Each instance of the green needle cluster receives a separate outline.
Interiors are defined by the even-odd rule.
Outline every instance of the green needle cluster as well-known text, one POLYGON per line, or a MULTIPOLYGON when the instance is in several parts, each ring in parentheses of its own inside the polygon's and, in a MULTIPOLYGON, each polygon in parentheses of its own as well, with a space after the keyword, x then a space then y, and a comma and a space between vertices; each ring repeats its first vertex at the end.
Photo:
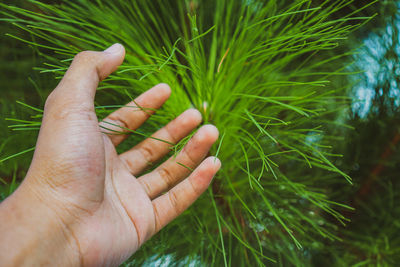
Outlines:
MULTIPOLYGON (((243 0, 159 0, 71 1, 63 0, 55 5, 33 0, 28 9, 0 4, 2 19, 27 32, 31 38, 25 38, 13 33, 7 35, 37 48, 46 63, 37 68, 42 73, 53 73, 56 79, 62 78, 75 54, 83 50, 102 50, 117 41, 126 47, 126 59, 119 69, 100 84, 96 98, 96 111, 100 119, 152 86, 160 82, 168 83, 172 89, 171 99, 154 115, 140 132, 134 131, 130 139, 119 149, 123 150, 147 136, 190 107, 195 107, 202 113, 204 122, 216 125, 221 132, 220 139, 212 150, 221 159, 223 167, 208 191, 196 204, 145 245, 126 265, 131 266, 154 263, 173 265, 236 266, 252 266, 273 264, 301 266, 310 264, 312 250, 321 247, 324 240, 339 241, 338 223, 345 225, 348 219, 340 212, 352 208, 330 200, 332 184, 338 183, 350 187, 351 178, 335 166, 334 161, 342 156, 332 152, 332 145, 341 139, 328 130, 334 127, 346 127, 338 120, 348 104, 347 88, 330 83, 335 77, 355 73, 348 71, 347 57, 352 53, 337 49, 354 30, 371 18, 357 16, 359 10, 345 15, 335 16, 353 2, 346 0, 316 1, 306 0, 279 1, 243 0), (337 173, 344 178, 338 182, 337 173)), ((9 119, 13 130, 38 130, 43 110, 20 102, 24 107, 35 113, 31 120, 9 119)), ((178 152, 189 139, 186 138, 172 148, 171 154, 178 152)))

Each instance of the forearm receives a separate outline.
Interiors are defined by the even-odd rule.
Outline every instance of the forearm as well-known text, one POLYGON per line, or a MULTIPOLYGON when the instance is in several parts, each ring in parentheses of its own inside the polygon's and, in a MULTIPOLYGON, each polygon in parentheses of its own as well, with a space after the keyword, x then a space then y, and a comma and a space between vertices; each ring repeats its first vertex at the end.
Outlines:
POLYGON ((0 219, 1 217, 0 230, 1 241, 0 244, 0 266, 44 266, 48 265, 55 266, 80 266, 80 261, 79 250, 78 245, 69 231, 68 227, 58 220, 56 215, 49 206, 44 207, 44 204, 30 192, 24 188, 19 188, 15 193, 0 204, 0 219))

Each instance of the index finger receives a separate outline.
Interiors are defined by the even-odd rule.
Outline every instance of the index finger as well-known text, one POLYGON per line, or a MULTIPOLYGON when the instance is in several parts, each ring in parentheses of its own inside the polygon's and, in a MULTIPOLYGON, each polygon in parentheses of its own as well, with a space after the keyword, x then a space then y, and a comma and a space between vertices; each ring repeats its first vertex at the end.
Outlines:
POLYGON ((100 124, 102 131, 108 135, 114 145, 116 146, 128 137, 129 130, 135 130, 141 126, 155 111, 157 109, 161 107, 164 102, 168 99, 171 93, 170 87, 166 84, 160 83, 142 94, 133 101, 129 103, 125 106, 115 111, 106 117, 100 124), (123 134, 114 134, 117 132, 123 134))

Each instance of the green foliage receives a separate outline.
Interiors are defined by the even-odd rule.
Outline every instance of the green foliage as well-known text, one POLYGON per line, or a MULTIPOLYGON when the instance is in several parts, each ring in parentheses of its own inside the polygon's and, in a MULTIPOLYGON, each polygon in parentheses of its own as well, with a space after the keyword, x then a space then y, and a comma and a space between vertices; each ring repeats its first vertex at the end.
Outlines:
MULTIPOLYGON (((349 74, 345 62, 349 53, 338 53, 337 46, 344 41, 351 32, 367 20, 354 11, 344 15, 337 15, 350 5, 351 1, 325 1, 318 5, 309 0, 283 1, 145 1, 81 1, 61 1, 61 5, 51 5, 36 1, 27 9, 1 4, 4 20, 27 32, 30 38, 13 33, 7 34, 34 47, 47 63, 37 69, 61 78, 76 53, 83 50, 101 50, 116 42, 123 43, 127 52, 125 63, 113 74, 100 84, 96 98, 96 110, 100 119, 123 103, 159 82, 167 82, 174 89, 171 98, 140 132, 117 149, 122 151, 157 129, 186 109, 194 106, 202 112, 204 123, 214 123, 221 131, 220 142, 212 149, 221 159, 223 167, 208 192, 191 208, 145 245, 126 265, 137 265, 164 260, 170 265, 184 265, 190 263, 219 266, 226 265, 251 266, 273 264, 301 266, 311 264, 312 250, 320 248, 325 240, 332 242, 339 241, 337 221, 344 225, 348 220, 339 211, 352 209, 331 199, 333 185, 350 186, 351 178, 332 163, 342 155, 333 153, 331 145, 337 143, 339 138, 327 130, 338 125, 337 115, 341 115, 348 102, 346 87, 340 88, 329 83, 336 77, 349 74), (344 178, 338 180, 337 173, 344 178)), ((11 129, 37 131, 40 124, 42 109, 27 106, 32 115, 29 119, 13 118, 11 129)), ((186 139, 174 149, 181 148, 186 139)))
MULTIPOLYGON (((34 146, 37 136, 37 132, 27 131, 14 131, 12 133, 8 127, 10 123, 5 118, 17 118, 25 120, 31 120, 30 116, 35 114, 14 101, 16 100, 36 106, 42 106, 49 90, 44 89, 53 87, 55 83, 50 75, 44 75, 32 70, 32 66, 42 64, 41 57, 38 57, 36 48, 25 44, 4 35, 11 27, 5 23, 0 23, 0 42, 2 46, 0 50, 0 56, 1 60, 0 69, 0 79, 3 83, 0 87, 0 112, 3 116, 0 120, 0 201, 12 192, 20 182, 20 178, 25 176, 31 159, 32 153, 28 153, 23 156, 15 157, 2 163, 2 160, 9 156, 14 155, 30 147, 34 146)), ((13 32, 19 34, 25 38, 30 38, 30 36, 21 31, 14 29, 13 32)))
POLYGON ((325 263, 327 257, 332 262, 337 262, 336 266, 350 265, 359 266, 397 266, 399 261, 400 235, 399 236, 400 200, 399 188, 400 158, 400 111, 399 92, 400 34, 400 2, 383 1, 382 7, 392 7, 387 12, 382 14, 380 21, 384 21, 380 28, 373 24, 368 36, 362 42, 366 45, 360 48, 356 57, 357 64, 364 66, 368 65, 364 73, 353 78, 360 80, 354 88, 354 96, 353 107, 348 123, 354 126, 356 130, 345 134, 347 142, 346 152, 341 167, 347 170, 354 182, 354 187, 347 187, 335 188, 339 192, 333 199, 338 201, 351 203, 356 210, 346 215, 352 220, 348 226, 339 230, 345 243, 330 243, 330 253, 320 251, 325 263))

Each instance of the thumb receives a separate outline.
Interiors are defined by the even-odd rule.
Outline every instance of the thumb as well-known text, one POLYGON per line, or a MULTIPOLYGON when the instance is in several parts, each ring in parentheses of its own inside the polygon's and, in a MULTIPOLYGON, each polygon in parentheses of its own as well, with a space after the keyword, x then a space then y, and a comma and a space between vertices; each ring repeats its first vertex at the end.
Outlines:
POLYGON ((61 107, 64 109, 72 108, 75 110, 80 107, 93 109, 93 103, 98 83, 116 70, 123 61, 125 54, 124 47, 120 44, 116 43, 105 50, 101 52, 89 51, 84 51, 77 54, 74 58, 69 68, 56 88, 51 94, 46 102, 46 106, 53 106, 56 110, 61 107))
POLYGON ((94 97, 99 82, 117 69, 124 59, 125 51, 122 45, 116 44, 102 52, 87 51, 79 53, 75 57, 60 83, 50 95, 46 101, 43 119, 33 159, 29 171, 31 181, 44 182, 53 187, 68 188, 73 188, 77 191, 88 195, 88 188, 82 185, 90 185, 90 191, 92 195, 87 199, 96 199, 103 196, 103 188, 104 182, 100 179, 105 171, 103 137, 99 134, 99 127, 94 108, 94 97), (69 182, 80 180, 77 187, 72 186, 69 182))

